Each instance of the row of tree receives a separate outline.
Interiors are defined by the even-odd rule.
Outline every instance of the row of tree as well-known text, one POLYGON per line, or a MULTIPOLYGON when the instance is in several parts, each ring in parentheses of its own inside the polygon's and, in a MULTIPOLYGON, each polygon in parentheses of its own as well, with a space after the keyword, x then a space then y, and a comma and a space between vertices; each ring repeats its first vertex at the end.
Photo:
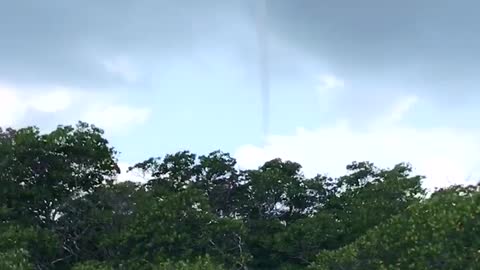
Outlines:
POLYGON ((75 270, 146 269, 428 269, 477 269, 480 264, 480 190, 478 186, 463 187, 457 186, 440 190, 428 197, 422 187, 422 176, 412 175, 409 164, 399 164, 390 169, 381 169, 368 162, 354 162, 347 166, 348 174, 337 179, 320 175, 310 178, 303 176, 299 163, 274 159, 254 170, 238 170, 235 159, 219 150, 200 157, 185 151, 158 158, 151 158, 132 167, 150 177, 145 184, 130 182, 116 183, 116 177, 120 171, 116 163, 116 152, 104 137, 102 129, 82 122, 75 126, 61 126, 49 133, 42 133, 35 127, 0 130, 0 269, 71 269, 75 270))

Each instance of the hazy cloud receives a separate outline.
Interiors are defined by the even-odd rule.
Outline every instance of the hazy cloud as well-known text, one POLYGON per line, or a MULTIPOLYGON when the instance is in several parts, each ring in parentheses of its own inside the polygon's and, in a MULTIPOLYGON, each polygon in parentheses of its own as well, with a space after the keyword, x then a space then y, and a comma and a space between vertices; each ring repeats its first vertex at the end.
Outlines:
POLYGON ((117 56, 115 58, 102 61, 103 65, 108 72, 118 75, 120 78, 126 81, 131 83, 137 81, 139 76, 139 75, 136 68, 132 65, 131 61, 130 61, 124 57, 117 56))
POLYGON ((58 88, 60 89, 53 89, 52 91, 39 94, 35 94, 31 97, 26 98, 26 102, 27 106, 31 106, 34 109, 41 112, 51 113, 60 112, 70 107, 72 100, 72 93, 67 89, 58 88))
MULTIPOLYGON (((259 152, 251 157, 276 154, 307 162, 305 167, 319 169, 314 163, 319 151, 326 163, 333 161, 343 166, 353 158, 392 161, 396 157, 419 163, 423 171, 431 164, 452 163, 452 172, 467 172, 477 160, 471 151, 478 146, 473 138, 476 125, 472 119, 480 118, 478 84, 480 38, 477 34, 480 21, 477 15, 480 3, 472 0, 457 1, 413 0, 397 1, 375 0, 354 1, 338 0, 268 0, 266 35, 271 83, 271 122, 279 134, 288 134, 293 125, 306 127, 304 131, 291 136, 272 137, 271 144, 264 147, 241 147, 243 153, 259 152), (336 119, 348 119, 348 126, 337 125, 336 119), (400 146, 391 146, 390 137, 398 141, 400 146), (334 154, 343 152, 349 153, 333 159, 334 154), (440 140, 449 142, 442 147, 440 140)), ((164 116, 174 112, 177 118, 159 117, 149 126, 176 126, 166 133, 178 141, 180 137, 204 145, 203 138, 190 138, 191 130, 212 130, 233 145, 248 137, 253 140, 257 109, 260 114, 258 82, 259 78, 259 59, 255 17, 257 0, 177 0, 105 1, 18 0, 0 1, 0 83, 0 125, 54 125, 80 119, 91 121, 110 131, 118 131, 147 122, 152 114, 164 116)), ((210 144, 218 143, 219 139, 211 135, 210 144)), ((240 154, 244 163, 249 161, 244 154, 240 154)))
POLYGON ((400 121, 405 115, 418 101, 418 97, 414 95, 410 95, 403 98, 394 106, 388 120, 393 122, 400 121))
POLYGON ((113 133, 127 130, 137 125, 145 123, 148 118, 150 114, 150 110, 146 108, 139 108, 126 105, 114 105, 104 104, 100 103, 99 105, 91 108, 87 110, 81 119, 94 124, 106 130, 107 133, 113 133))
POLYGON ((64 88, 56 87, 48 88, 38 92, 36 92, 26 89, 20 89, 7 85, 0 85, 0 126, 16 126, 22 122, 29 113, 35 114, 48 113, 48 114, 65 111, 71 106, 73 91, 64 88))
MULTIPOLYGON (((368 101, 373 98, 382 104, 398 97, 399 93, 391 90, 392 85, 401 88, 415 88, 421 96, 454 105, 472 97, 479 98, 475 91, 477 83, 480 38, 476 34, 479 21, 476 12, 480 4, 473 0, 457 1, 412 0, 400 1, 368 0, 356 3, 342 0, 312 1, 269 0, 268 5, 268 41, 273 85, 282 84, 291 79, 306 80, 310 73, 332 72, 348 79, 355 91, 344 92, 336 102, 346 108, 354 108, 355 103, 368 101)), ((203 1, 186 0, 174 1, 161 0, 127 1, 84 1, 80 2, 49 0, 42 1, 20 0, 16 1, 3 1, 0 5, 0 35, 2 39, 0 46, 0 79, 25 83, 55 83, 99 90, 120 85, 125 82, 138 83, 138 75, 160 65, 164 69, 179 57, 188 59, 190 54, 203 49, 236 56, 235 65, 255 73, 258 60, 255 26, 255 1, 234 0, 230 1, 211 0, 203 1), (146 70, 142 71, 132 67, 132 62, 146 70), (117 59, 120 54, 124 59, 117 59)), ((383 108, 372 108, 364 114, 378 113, 383 108)), ((248 78, 252 84, 258 74, 252 74, 248 78)))
POLYGON ((319 80, 320 84, 319 84, 318 88, 320 92, 326 92, 333 89, 339 88, 343 88, 345 84, 344 81, 331 74, 325 74, 320 76, 319 80))
POLYGON ((287 135, 270 136, 267 144, 263 146, 244 145, 237 150, 235 155, 241 167, 246 168, 255 168, 268 160, 278 157, 299 162, 304 166, 304 171, 307 176, 313 176, 317 173, 325 173, 337 177, 346 173, 345 166, 353 161, 370 161, 381 167, 392 167, 399 162, 410 162, 414 167, 414 172, 428 177, 424 183, 427 188, 444 187, 454 183, 477 183, 480 179, 480 159, 477 154, 480 150, 479 131, 461 131, 453 129, 418 129, 403 127, 373 127, 365 131, 356 131, 346 125, 340 123, 334 126, 321 128, 312 130, 298 129, 295 134, 287 135))

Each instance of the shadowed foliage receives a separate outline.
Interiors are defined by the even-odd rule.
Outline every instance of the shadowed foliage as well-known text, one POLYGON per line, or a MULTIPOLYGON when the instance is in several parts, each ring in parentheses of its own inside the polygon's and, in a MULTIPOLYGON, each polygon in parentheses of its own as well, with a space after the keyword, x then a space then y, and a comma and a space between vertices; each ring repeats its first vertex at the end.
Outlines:
POLYGON ((0 269, 32 269, 87 270, 134 269, 157 270, 180 269, 445 269, 473 269, 479 264, 480 237, 480 195, 478 186, 463 187, 456 186, 427 195, 421 185, 423 177, 412 174, 411 165, 402 163, 388 169, 379 168, 369 162, 353 162, 347 166, 348 174, 333 179, 322 175, 305 177, 300 164, 275 158, 252 170, 240 170, 232 156, 221 151, 199 156, 188 151, 148 159, 130 167, 147 175, 145 183, 117 182, 118 169, 115 150, 105 138, 101 129, 80 121, 76 126, 60 126, 47 134, 34 127, 0 130, 0 269))

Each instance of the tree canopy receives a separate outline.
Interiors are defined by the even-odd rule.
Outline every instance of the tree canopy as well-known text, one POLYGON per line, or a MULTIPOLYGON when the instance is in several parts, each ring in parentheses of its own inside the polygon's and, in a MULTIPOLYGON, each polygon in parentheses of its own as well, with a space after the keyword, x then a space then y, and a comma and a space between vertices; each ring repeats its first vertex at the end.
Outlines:
POLYGON ((0 130, 0 269, 28 269, 91 270, 130 269, 160 270, 175 269, 399 269, 474 269, 480 262, 480 186, 455 186, 427 194, 422 187, 423 176, 414 175, 409 164, 401 163, 389 168, 379 168, 367 161, 353 162, 346 166, 348 174, 335 178, 319 174, 306 178, 299 163, 274 158, 253 170, 239 170, 234 157, 220 150, 201 156, 187 151, 149 158, 129 168, 142 171, 149 177, 144 183, 116 181, 118 175, 117 152, 109 143, 101 129, 81 121, 75 126, 59 126, 51 132, 43 133, 36 127, 0 130))

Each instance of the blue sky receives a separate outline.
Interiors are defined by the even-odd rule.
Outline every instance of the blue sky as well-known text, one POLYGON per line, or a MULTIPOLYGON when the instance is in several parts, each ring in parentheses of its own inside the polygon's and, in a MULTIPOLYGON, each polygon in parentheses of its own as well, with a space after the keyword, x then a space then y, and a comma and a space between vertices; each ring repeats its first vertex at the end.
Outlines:
POLYGON ((476 1, 465 0, 459 1, 391 1, 377 0, 353 1, 267 0, 266 35, 270 84, 270 126, 267 138, 263 138, 257 22, 258 1, 250 0, 184 0, 102 1, 18 0, 0 2, 0 126, 36 125, 46 129, 83 120, 104 128, 110 141, 121 153, 119 159, 123 167, 146 158, 186 149, 201 154, 218 149, 234 153, 242 167, 254 167, 269 158, 280 157, 303 163, 305 174, 326 173, 337 175, 343 173, 346 164, 354 160, 369 160, 381 166, 389 166, 402 161, 411 162, 418 173, 427 175, 426 187, 434 187, 457 183, 474 183, 480 178, 480 131, 476 120, 480 115, 479 103, 480 39, 477 34, 480 20, 475 13, 480 6, 476 1))

